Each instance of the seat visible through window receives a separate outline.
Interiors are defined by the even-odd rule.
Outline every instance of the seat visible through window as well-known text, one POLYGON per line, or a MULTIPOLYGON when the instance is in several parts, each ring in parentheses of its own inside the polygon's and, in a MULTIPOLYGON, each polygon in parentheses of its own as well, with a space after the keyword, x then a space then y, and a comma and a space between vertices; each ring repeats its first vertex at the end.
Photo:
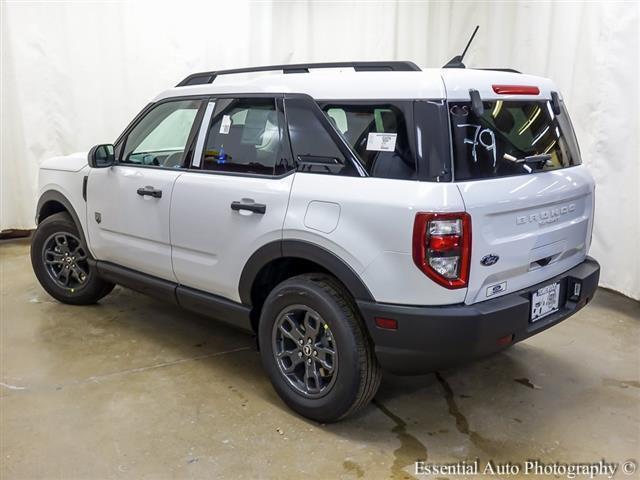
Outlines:
POLYGON ((374 177, 398 179, 415 179, 417 174, 415 156, 410 147, 406 122, 403 108, 394 104, 338 104, 332 103, 324 106, 324 110, 336 128, 355 151, 368 173, 374 177))
POLYGON ((215 171, 273 175, 286 172, 286 166, 282 160, 281 124, 282 120, 276 109, 274 98, 248 98, 244 99, 218 99, 215 112, 208 131, 205 150, 203 156, 202 169, 215 171))

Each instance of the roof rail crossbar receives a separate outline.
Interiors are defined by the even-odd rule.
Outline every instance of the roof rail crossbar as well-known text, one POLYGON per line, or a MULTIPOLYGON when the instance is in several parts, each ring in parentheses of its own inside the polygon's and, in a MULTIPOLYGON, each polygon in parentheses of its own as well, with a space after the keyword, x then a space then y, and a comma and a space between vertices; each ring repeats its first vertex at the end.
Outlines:
POLYGON ((178 87, 213 83, 217 76, 221 75, 247 73, 274 71, 282 70, 284 74, 297 73, 308 73, 310 69, 335 68, 352 68, 356 71, 418 71, 422 70, 414 63, 409 61, 366 61, 362 62, 331 62, 266 66, 242 68, 214 71, 196 73, 188 76, 175 86, 178 87))

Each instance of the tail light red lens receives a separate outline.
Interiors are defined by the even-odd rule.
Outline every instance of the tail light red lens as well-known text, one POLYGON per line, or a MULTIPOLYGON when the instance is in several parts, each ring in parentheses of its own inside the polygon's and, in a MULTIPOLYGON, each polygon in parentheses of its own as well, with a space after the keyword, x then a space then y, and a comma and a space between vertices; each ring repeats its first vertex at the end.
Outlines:
POLYGON ((492 85, 493 90, 496 94, 515 95, 539 95, 540 91, 538 87, 534 86, 516 85, 492 85))
POLYGON ((429 241, 429 249, 434 250, 450 250, 456 248, 460 246, 460 237, 457 235, 431 235, 429 241))
POLYGON ((458 213, 418 213, 415 218, 413 236, 413 256, 414 262, 427 276, 446 288, 453 289, 467 287, 470 267, 471 245, 471 218, 466 212, 458 213))

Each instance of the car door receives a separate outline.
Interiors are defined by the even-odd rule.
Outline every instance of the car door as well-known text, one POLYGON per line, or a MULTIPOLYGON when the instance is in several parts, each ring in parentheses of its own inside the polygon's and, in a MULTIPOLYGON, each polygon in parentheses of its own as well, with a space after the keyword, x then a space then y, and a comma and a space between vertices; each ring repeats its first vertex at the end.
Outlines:
POLYGON ((175 182, 171 210, 171 228, 173 268, 179 284, 239 301, 238 284, 242 270, 249 257, 262 245, 281 239, 282 229, 293 179, 293 164, 284 129, 284 115, 280 98, 259 96, 237 97, 220 97, 208 103, 197 140, 192 168, 182 174, 175 182))
POLYGON ((89 241, 96 258, 164 279, 175 281, 171 263, 170 223, 169 218, 172 193, 175 182, 182 175, 186 147, 198 128, 194 127, 199 109, 204 103, 204 99, 175 99, 159 103, 146 111, 116 147, 117 164, 108 168, 90 169, 87 187, 87 213, 89 241))

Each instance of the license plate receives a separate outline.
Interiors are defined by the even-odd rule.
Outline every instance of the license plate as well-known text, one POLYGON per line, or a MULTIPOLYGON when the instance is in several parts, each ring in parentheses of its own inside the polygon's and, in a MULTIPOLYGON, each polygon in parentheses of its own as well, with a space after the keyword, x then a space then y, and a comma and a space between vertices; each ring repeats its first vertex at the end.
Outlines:
POLYGON ((531 321, 534 322, 559 310, 559 303, 560 283, 558 282, 539 289, 535 292, 533 292, 531 302, 531 321))

